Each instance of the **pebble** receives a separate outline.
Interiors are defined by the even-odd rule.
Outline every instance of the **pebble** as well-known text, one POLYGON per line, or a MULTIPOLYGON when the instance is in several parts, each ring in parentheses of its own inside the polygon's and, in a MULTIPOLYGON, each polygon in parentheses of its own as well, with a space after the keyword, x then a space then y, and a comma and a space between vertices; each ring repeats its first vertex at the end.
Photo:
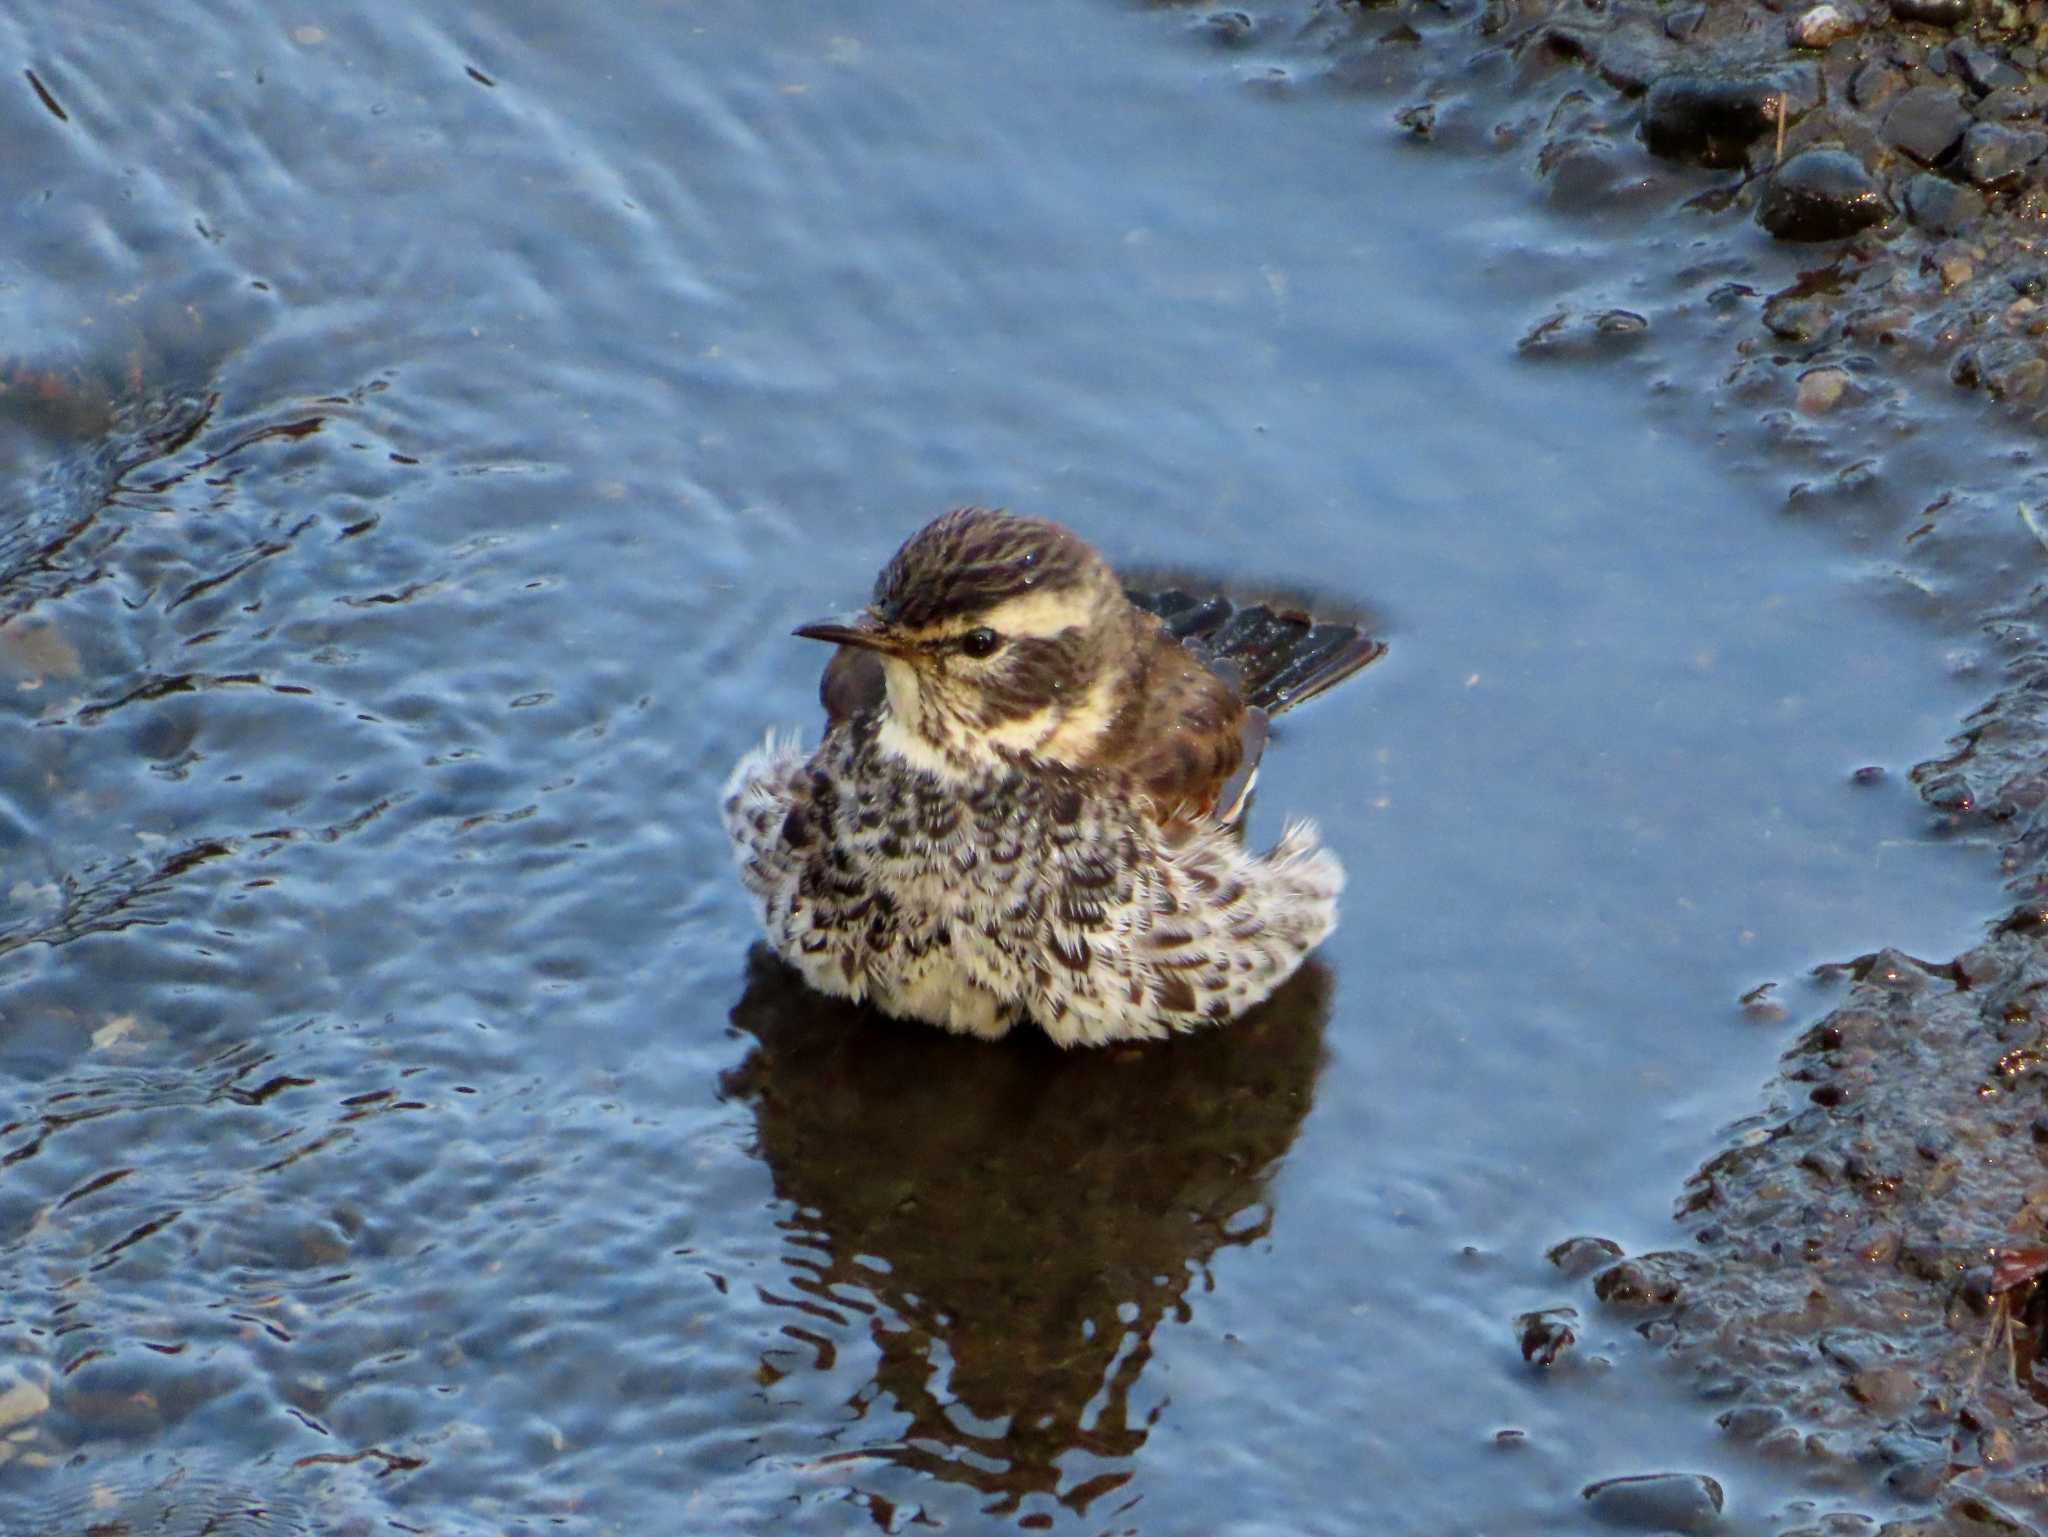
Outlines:
POLYGON ((1915 87, 1899 97, 1886 116, 1882 131, 1885 141, 1924 166, 1931 166, 1948 153, 1962 136, 1971 119, 1953 89, 1946 86, 1931 85, 1915 87))
POLYGON ((1769 175, 1757 219, 1773 236, 1786 241, 1821 241, 1843 238, 1885 221, 1892 212, 1879 186, 1857 157, 1838 148, 1814 148, 1793 155, 1769 175))
POLYGON ((1913 177, 1905 187, 1905 199, 1908 217, 1915 226, 1939 235, 1956 235, 1981 218, 1985 210, 1984 195, 1972 187, 1961 185, 1931 173, 1923 173, 1913 177))
POLYGON ((1542 1367, 1550 1367, 1578 1341, 1575 1326, 1578 1317, 1576 1309, 1567 1306, 1545 1309, 1522 1314, 1514 1321, 1523 1360, 1542 1367))
POLYGON ((1839 404, 1851 383, 1850 374, 1838 367, 1822 367, 1808 371, 1799 378, 1796 405, 1801 413, 1811 417, 1826 414, 1839 404))
POLYGON ((1724 1504, 1722 1485, 1704 1474, 1662 1473, 1609 1479, 1587 1486, 1582 1492, 1596 1520, 1609 1525, 1648 1532, 1702 1533, 1711 1530, 1720 1520, 1724 1504))
POLYGON ((2026 84, 2026 76, 2009 62, 1969 39, 1960 39, 1950 44, 1947 53, 1957 72, 1980 96, 2001 88, 2017 87, 2026 84))
POLYGON ((1898 70, 1881 60, 1871 60, 1862 65, 1851 78, 1850 87, 1851 102, 1858 108, 1867 111, 1874 109, 1903 89, 1905 79, 1898 70))
POLYGON ((0 1433, 5 1433, 40 1416, 50 1407, 50 1397, 45 1388, 38 1383, 25 1377, 17 1377, 13 1383, 0 1392, 0 1433))
POLYGON ((1575 1235, 1552 1246, 1546 1252, 1546 1258, 1568 1277, 1575 1279, 1583 1277, 1623 1257, 1624 1251, 1619 1244, 1607 1238, 1588 1235, 1575 1235))
POLYGON ((1820 74, 1810 62, 1755 74, 1728 76, 1694 73, 1668 74, 1651 84, 1645 104, 1642 132, 1646 148, 1660 157, 1713 167, 1744 165, 1751 145, 1777 128, 1782 101, 1785 120, 1795 121, 1820 102, 1820 74))
POLYGON ((2036 129, 2014 129, 1998 123, 1979 122, 1970 126, 1964 136, 1959 161, 1960 168, 1972 183, 1983 188, 1998 189, 2017 184, 2028 166, 2048 152, 2048 134, 2036 129))
POLYGON ((1857 19, 1841 7, 1830 3, 1823 3, 1806 10, 1794 19, 1789 30, 1792 42, 1797 46, 1814 49, 1824 49, 1837 41, 1853 35, 1861 29, 1857 19))
POLYGON ((1895 20, 1951 28, 1958 26, 1968 20, 1972 11, 1972 0, 1891 0, 1891 11, 1895 20))

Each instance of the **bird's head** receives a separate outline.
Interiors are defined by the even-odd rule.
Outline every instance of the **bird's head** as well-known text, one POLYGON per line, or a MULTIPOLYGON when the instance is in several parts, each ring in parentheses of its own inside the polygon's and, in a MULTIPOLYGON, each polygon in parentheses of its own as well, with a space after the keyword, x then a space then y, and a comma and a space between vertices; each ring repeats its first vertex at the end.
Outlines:
POLYGON ((869 607, 857 614, 803 625, 795 634, 870 651, 880 658, 887 684, 881 744, 916 767, 953 777, 1021 752, 1069 764, 1081 761, 1108 728, 1115 714, 1116 661, 1129 647, 1135 612, 1110 567, 1084 540, 1056 523, 968 507, 945 514, 912 536, 880 572, 869 607))

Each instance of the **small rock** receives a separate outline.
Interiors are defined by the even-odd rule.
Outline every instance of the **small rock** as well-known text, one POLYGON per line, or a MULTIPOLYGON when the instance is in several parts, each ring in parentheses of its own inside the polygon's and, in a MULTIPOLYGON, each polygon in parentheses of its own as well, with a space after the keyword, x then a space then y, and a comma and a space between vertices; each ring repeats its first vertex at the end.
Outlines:
POLYGON ((1758 220, 1773 236, 1786 241, 1819 241, 1843 238, 1885 221, 1892 212, 1880 188, 1857 157, 1839 148, 1814 148, 1793 155, 1770 175, 1758 213, 1758 220))
POLYGON ((1681 1252, 1663 1251, 1648 1254, 1610 1266, 1594 1277, 1593 1292, 1602 1302, 1617 1308, 1642 1308, 1674 1305, 1682 1299, 1685 1285, 1701 1263, 1697 1256, 1681 1252))
POLYGON ((1960 39, 1950 44, 1947 53, 1957 72, 1980 97, 1998 88, 2016 87, 2025 84, 2026 78, 2022 72, 2002 58, 1971 40, 1960 39))
POLYGON ((1951 255, 1941 259, 1938 269, 1944 288, 1950 291, 1970 282, 1974 275, 1974 267, 1969 259, 1960 255, 1951 255))
POLYGON ((1882 766, 1868 765, 1854 771, 1850 777, 1853 784, 1863 788, 1880 784, 1886 779, 1886 771, 1882 766))
POLYGON ((1567 1306, 1529 1312, 1519 1316, 1515 1322, 1523 1360, 1542 1367, 1550 1367, 1577 1342, 1574 1326, 1578 1317, 1576 1309, 1567 1306))
POLYGON ((1930 1500, 1936 1497, 1952 1476, 1946 1458, 1927 1458, 1904 1463, 1889 1469, 1884 1481, 1894 1494, 1905 1500, 1917 1502, 1930 1500))
POLYGON ((2048 152, 2048 134, 2036 129, 2013 129, 1997 123, 1979 122, 1970 126, 1963 138, 1958 165, 1971 182, 1981 188, 2002 189, 2017 185, 2027 167, 2048 152))
POLYGON ((1546 1251, 1546 1258, 1569 1278, 1578 1279, 1623 1257, 1624 1251, 1618 1243, 1602 1237, 1586 1235, 1576 1235, 1554 1245, 1546 1251))
POLYGON ((1647 149, 1661 157, 1713 167, 1739 166, 1746 162, 1749 147, 1767 133, 1774 133, 1781 116, 1788 122, 1796 120, 1820 102, 1819 74, 1810 62, 1750 75, 1671 74, 1657 80, 1649 88, 1641 131, 1647 149))
POLYGON ((1783 1424, 1784 1414, 1782 1410, 1770 1405, 1750 1404, 1728 1410, 1718 1417, 1717 1424, 1733 1439, 1744 1441, 1759 1440, 1777 1429, 1783 1424))
POLYGON ((1838 367, 1821 367, 1809 371, 1801 376, 1798 383, 1796 406, 1801 413, 1810 416, 1825 415, 1838 405, 1851 384, 1851 379, 1846 370, 1838 367))
POLYGON ((1666 16, 1663 24, 1666 35, 1673 40, 1683 42, 1690 38, 1704 21, 1706 13, 1704 6, 1693 5, 1674 10, 1666 16))
POLYGON ((1719 1521, 1724 1505, 1723 1489, 1715 1479, 1702 1474, 1664 1473, 1608 1479, 1588 1486, 1582 1491, 1595 1519, 1604 1524, 1649 1532, 1701 1533, 1711 1530, 1719 1521))
POLYGON ((1243 46, 1251 40, 1255 31, 1255 22, 1247 12, 1240 10, 1224 10, 1211 13, 1200 21, 1199 27, 1213 43, 1227 47, 1243 46))
POLYGON ((1958 26, 1968 20, 1972 11, 1972 0, 1891 0, 1891 11, 1895 20, 1951 28, 1958 26))
POLYGON ((1852 104, 1865 111, 1873 110, 1904 89, 1904 77, 1898 70, 1881 60, 1871 60, 1862 65, 1856 72, 1850 81, 1850 93, 1852 104))
POLYGON ((1923 173, 1913 177, 1906 185, 1905 199, 1908 216, 1913 224, 1934 234, 1953 235, 1968 227, 1983 215, 1985 208, 1984 196, 1972 187, 1963 186, 1931 173, 1923 173))
POLYGON ((0 1433, 5 1433, 42 1415, 50 1406, 50 1396, 41 1384, 24 1376, 16 1376, 15 1380, 0 1393, 0 1433))
POLYGON ((1997 88, 1977 103, 1977 115, 1981 120, 2006 121, 2036 118, 2042 115, 2044 104, 2041 94, 2031 86, 1997 88))
POLYGON ((1858 20, 1842 8, 1831 3, 1822 3, 1807 10, 1795 18, 1788 29, 1791 39, 1796 46, 1814 49, 1824 49, 1837 41, 1855 34, 1861 28, 1858 20))
POLYGON ((1882 131, 1885 141, 1925 167, 1933 165, 1949 152, 1962 136, 1971 119, 1951 87, 1930 85, 1916 87, 1899 96, 1886 116, 1882 131))
POLYGON ((1844 1385, 1850 1397, 1883 1417, 1896 1416, 1913 1404, 1919 1396, 1919 1385, 1912 1372, 1903 1367, 1872 1367, 1852 1374, 1844 1385))

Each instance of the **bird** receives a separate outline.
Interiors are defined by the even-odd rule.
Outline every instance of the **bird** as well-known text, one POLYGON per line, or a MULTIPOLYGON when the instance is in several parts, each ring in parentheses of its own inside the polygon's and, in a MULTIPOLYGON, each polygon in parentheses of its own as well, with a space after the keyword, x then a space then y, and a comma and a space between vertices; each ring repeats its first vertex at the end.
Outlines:
POLYGON ((1293 820, 1267 853, 1247 851, 1242 828, 1272 714, 1336 685, 1386 649, 1351 626, 1315 626, 1306 615, 1130 592, 1088 541, 1056 521, 967 506, 943 514, 911 536, 881 570, 864 610, 797 626, 793 634, 837 646, 819 685, 827 729, 814 752, 776 731, 733 768, 720 801, 738 872, 773 949, 819 992, 868 1003, 888 1015, 994 1041, 1028 1020, 1061 1047, 1153 1039, 1229 1021, 1272 994, 1332 931, 1345 871, 1308 820, 1293 820))

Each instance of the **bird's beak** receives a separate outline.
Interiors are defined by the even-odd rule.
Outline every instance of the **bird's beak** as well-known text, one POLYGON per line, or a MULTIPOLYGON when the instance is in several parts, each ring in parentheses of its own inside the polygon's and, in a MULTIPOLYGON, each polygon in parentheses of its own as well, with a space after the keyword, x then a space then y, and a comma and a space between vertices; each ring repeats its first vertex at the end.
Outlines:
POLYGON ((793 632, 795 636, 829 642, 895 656, 907 655, 906 647, 885 624, 870 613, 864 612, 816 621, 799 626, 793 632))

